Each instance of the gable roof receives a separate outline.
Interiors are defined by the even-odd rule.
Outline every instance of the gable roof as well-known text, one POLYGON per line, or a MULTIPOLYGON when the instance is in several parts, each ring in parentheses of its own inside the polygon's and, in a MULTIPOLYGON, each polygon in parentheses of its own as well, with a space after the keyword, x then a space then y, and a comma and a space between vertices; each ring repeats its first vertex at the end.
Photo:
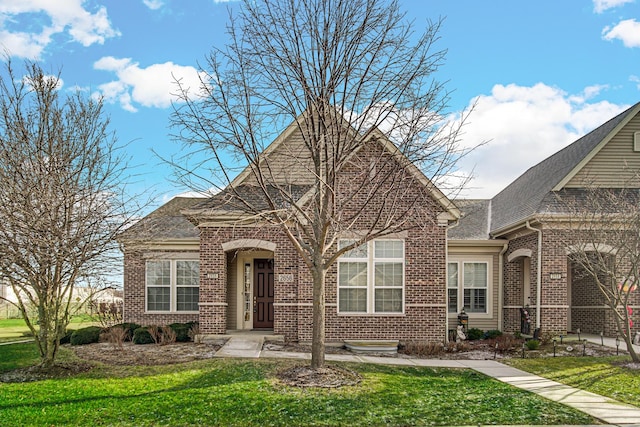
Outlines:
POLYGON ((549 200, 550 193, 561 189, 563 185, 571 179, 614 135, 640 111, 640 102, 631 107, 566 147, 529 169, 494 197, 491 202, 491 230, 493 234, 498 234, 506 228, 519 224, 534 215, 543 212, 546 208, 545 200, 549 200))
POLYGON ((118 240, 123 242, 130 241, 162 241, 185 240, 194 240, 199 239, 199 230, 180 212, 201 203, 204 199, 201 197, 181 197, 177 196, 158 208, 127 229, 120 235, 118 240))
MULTIPOLYGON (((303 201, 312 195, 314 179, 309 182, 309 177, 314 178, 310 157, 305 154, 305 148, 302 142, 296 139, 299 120, 304 120, 304 113, 292 122, 260 155, 258 161, 263 162, 266 158, 272 160, 269 166, 271 175, 278 181, 272 186, 268 186, 267 191, 272 190, 277 199, 277 186, 286 185, 290 190, 290 194, 299 201, 303 201), (283 179, 282 174, 287 175, 283 179)), ((241 214, 250 210, 255 211, 269 208, 260 193, 260 189, 255 187, 251 171, 251 166, 247 166, 223 191, 207 200, 183 210, 184 214, 190 217, 192 221, 197 222, 196 218, 204 216, 215 217, 229 216, 234 213, 241 214), (251 207, 247 206, 247 200, 251 207)), ((453 202, 446 197, 389 139, 386 135, 376 128, 371 128, 361 140, 358 148, 349 155, 353 155, 364 147, 367 142, 374 142, 379 144, 396 158, 429 192, 433 198, 444 210, 450 220, 459 218, 460 212, 453 202)), ((346 132, 356 132, 348 123, 345 127, 346 132)))

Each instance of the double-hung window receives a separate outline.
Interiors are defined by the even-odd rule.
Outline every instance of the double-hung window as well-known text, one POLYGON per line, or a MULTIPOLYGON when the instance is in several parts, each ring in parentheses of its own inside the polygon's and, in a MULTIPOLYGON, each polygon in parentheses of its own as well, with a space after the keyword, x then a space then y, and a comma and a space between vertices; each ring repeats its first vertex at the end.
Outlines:
MULTIPOLYGON (((374 240, 353 249, 342 255, 338 262, 338 310, 342 313, 403 313, 404 301, 404 240, 374 240)), ((349 245, 354 241, 342 240, 339 243, 339 249, 349 245)))
POLYGON ((472 313, 489 314, 489 288, 490 274, 488 261, 462 260, 458 261, 452 261, 448 263, 448 278, 447 282, 448 300, 448 313, 454 313, 463 308, 468 313, 472 313))
POLYGON ((193 260, 147 260, 146 265, 146 311, 179 312, 197 312, 199 296, 199 261, 193 260))

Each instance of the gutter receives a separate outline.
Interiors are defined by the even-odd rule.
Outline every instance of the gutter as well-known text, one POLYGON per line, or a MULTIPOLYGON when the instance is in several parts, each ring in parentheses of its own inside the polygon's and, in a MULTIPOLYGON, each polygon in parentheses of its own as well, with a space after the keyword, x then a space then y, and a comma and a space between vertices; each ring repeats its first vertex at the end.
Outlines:
POLYGON ((533 228, 530 224, 528 219, 525 224, 527 229, 538 233, 537 263, 537 275, 536 298, 536 328, 540 328, 541 324, 541 289, 542 267, 542 230, 540 229, 533 228))

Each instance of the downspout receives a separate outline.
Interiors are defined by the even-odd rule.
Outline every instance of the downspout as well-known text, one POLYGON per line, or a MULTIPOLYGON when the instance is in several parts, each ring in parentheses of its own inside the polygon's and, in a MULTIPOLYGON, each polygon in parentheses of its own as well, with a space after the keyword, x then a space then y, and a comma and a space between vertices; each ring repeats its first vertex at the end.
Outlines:
POLYGON ((448 231, 458 226, 460 221, 458 219, 452 224, 447 227, 446 237, 445 244, 446 242, 445 263, 445 299, 446 303, 445 312, 445 322, 444 326, 445 334, 445 343, 449 343, 449 330, 448 328, 449 316, 448 305, 449 307, 448 285, 449 275, 448 271, 449 257, 449 252, 448 239, 449 241, 448 231))
POLYGON ((503 279, 504 259, 504 255, 508 249, 508 242, 503 245, 503 249, 501 251, 499 255, 499 268, 498 275, 499 273, 498 294, 498 320, 499 318, 498 326, 498 330, 501 331, 503 330, 504 317, 503 308, 504 304, 503 285, 504 287, 503 279))
POLYGON ((542 230, 531 227, 530 223, 527 219, 526 224, 526 228, 530 230, 538 233, 537 261, 537 275, 536 298, 536 329, 541 328, 541 290, 542 268, 542 230))

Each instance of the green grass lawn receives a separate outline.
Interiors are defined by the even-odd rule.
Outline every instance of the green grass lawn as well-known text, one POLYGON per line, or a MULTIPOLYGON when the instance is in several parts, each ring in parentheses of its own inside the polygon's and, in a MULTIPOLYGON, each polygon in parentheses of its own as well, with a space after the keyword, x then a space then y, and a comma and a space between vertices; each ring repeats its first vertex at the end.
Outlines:
POLYGON ((609 397, 616 400, 640 407, 640 370, 625 368, 621 363, 631 361, 628 357, 620 356, 618 357, 569 357, 521 359, 511 359, 507 362, 512 366, 571 386, 609 397))
MULTIPOLYGON (((0 383, 0 425, 10 420, 11 425, 92 425, 145 426, 156 425, 179 426, 192 425, 265 426, 313 425, 330 426, 517 424, 593 424, 596 420, 574 410, 496 381, 470 370, 455 370, 356 364, 344 365, 362 374, 363 382, 357 386, 327 390, 294 388, 281 385, 274 378, 275 373, 293 365, 294 361, 211 359, 177 365, 126 367, 98 365, 91 371, 71 377, 26 383, 0 383)), ((0 372, 17 366, 6 360, 27 358, 33 344, 0 346, 0 372)), ((62 348, 63 358, 70 361, 74 358, 68 348, 62 348)))
MULTIPOLYGON (((29 338, 26 335, 30 333, 23 319, 0 319, 0 343, 5 342, 9 342, 29 338)), ((91 317, 87 315, 78 315, 73 317, 69 326, 69 329, 78 329, 87 326, 99 324, 91 317)))

